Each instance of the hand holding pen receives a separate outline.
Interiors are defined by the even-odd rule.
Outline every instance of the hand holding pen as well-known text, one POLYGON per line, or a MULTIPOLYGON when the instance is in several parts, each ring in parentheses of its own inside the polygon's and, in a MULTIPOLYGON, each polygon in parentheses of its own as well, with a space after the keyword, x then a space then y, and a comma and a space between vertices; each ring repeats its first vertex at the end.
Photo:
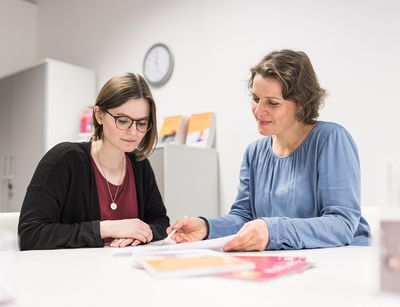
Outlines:
MULTIPOLYGON (((172 238, 173 236, 180 227, 181 229, 182 225, 181 227, 178 223, 182 221, 182 222, 188 217, 186 214, 182 220, 178 220, 173 227, 173 229, 164 240, 164 243, 170 243, 170 241, 174 238, 172 238), (177 224, 179 227, 178 229, 177 224)), ((167 232, 168 234, 168 230, 171 228, 170 226, 167 230, 167 232)))
POLYGON ((178 243, 196 241, 202 240, 206 237, 207 233, 207 227, 205 223, 201 218, 193 217, 189 217, 185 216, 184 218, 179 220, 175 222, 175 224, 167 228, 168 237, 164 240, 171 239, 178 243))

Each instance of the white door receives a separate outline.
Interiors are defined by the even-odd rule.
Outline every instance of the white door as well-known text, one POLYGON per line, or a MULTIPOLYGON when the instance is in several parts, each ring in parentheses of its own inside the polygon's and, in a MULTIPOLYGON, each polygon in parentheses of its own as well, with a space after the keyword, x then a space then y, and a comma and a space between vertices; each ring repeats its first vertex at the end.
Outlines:
POLYGON ((44 143, 45 135, 44 122, 45 104, 46 64, 43 64, 14 75, 12 82, 12 91, 13 101, 11 106, 10 121, 10 152, 11 166, 13 178, 11 195, 8 207, 8 211, 19 211, 22 205, 26 190, 38 163, 44 153, 44 143))
POLYGON ((8 205, 8 197, 9 171, 10 173, 9 164, 9 140, 10 136, 9 121, 10 115, 11 93, 12 95, 11 86, 12 81, 10 77, 9 77, 0 80, 0 212, 4 212, 7 211, 8 205))

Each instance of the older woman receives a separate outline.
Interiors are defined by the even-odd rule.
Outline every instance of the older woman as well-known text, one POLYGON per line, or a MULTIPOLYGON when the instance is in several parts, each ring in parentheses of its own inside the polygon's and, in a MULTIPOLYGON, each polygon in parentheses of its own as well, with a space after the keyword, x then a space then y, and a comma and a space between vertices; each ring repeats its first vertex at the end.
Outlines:
POLYGON ((240 172, 240 180, 237 197, 228 214, 217 219, 193 218, 178 221, 166 231, 178 230, 173 237, 177 242, 191 241, 224 236, 238 233, 236 237, 225 245, 224 251, 244 251, 272 249, 296 249, 340 246, 352 244, 359 245, 367 245, 370 230, 366 220, 361 216, 360 205, 360 172, 357 148, 350 134, 340 125, 328 122, 317 121, 318 111, 326 92, 320 87, 315 73, 306 53, 290 50, 273 51, 264 57, 251 71, 249 86, 252 97, 252 111, 258 126, 259 133, 265 137, 251 144, 246 150, 240 172))

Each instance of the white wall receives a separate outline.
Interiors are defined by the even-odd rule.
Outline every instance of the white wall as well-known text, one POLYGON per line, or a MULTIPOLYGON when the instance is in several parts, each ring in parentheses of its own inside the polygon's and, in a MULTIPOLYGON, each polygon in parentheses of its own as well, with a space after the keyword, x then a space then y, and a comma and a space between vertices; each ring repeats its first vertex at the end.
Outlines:
POLYGON ((386 152, 400 149, 398 91, 400 64, 400 2, 393 0, 374 1, 358 0, 338 1, 288 0, 274 1, 204 0, 200 1, 182 0, 115 0, 72 0, 68 1, 40 0, 38 7, 38 58, 50 57, 90 68, 98 72, 98 88, 114 74, 126 71, 141 72, 143 58, 148 48, 156 42, 165 42, 174 54, 176 64, 172 78, 163 88, 154 90, 160 119, 165 115, 194 113, 210 110, 216 112, 218 121, 217 146, 220 156, 221 195, 222 211, 226 212, 235 197, 239 170, 243 152, 248 144, 259 137, 250 110, 250 101, 246 89, 249 68, 265 54, 273 49, 288 48, 303 50, 310 56, 321 83, 329 92, 330 96, 321 114, 321 119, 335 121, 345 126, 352 134, 358 145, 362 166, 362 205, 374 205, 379 203, 377 169, 379 157, 386 152))
POLYGON ((20 0, 0 0, 0 78, 21 69, 31 65, 36 62, 36 35, 37 31, 36 27, 37 23, 37 9, 36 5, 20 0))

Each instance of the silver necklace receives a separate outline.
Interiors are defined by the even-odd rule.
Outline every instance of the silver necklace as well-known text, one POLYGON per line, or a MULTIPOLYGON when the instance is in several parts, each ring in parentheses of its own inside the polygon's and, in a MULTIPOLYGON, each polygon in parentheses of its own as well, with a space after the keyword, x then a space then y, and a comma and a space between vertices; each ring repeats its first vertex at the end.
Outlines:
MULTIPOLYGON (((111 201, 110 207, 114 212, 118 207, 118 206, 115 201, 116 201, 120 185, 117 186, 117 189, 113 199, 112 195, 111 190, 107 179, 101 163, 100 156, 99 158, 97 143, 96 145, 96 153, 99 163, 101 169, 103 173, 104 179, 105 179, 109 194, 111 201)), ((121 182, 123 170, 123 162, 125 157, 124 156, 121 162, 121 170, 119 182, 120 184, 121 182)))

